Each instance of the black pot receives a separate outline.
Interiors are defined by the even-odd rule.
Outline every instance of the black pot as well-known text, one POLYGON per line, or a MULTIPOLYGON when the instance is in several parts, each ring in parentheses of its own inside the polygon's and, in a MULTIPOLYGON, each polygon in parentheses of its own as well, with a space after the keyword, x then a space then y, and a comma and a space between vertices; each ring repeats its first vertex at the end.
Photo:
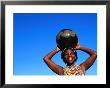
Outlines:
POLYGON ((77 37, 76 33, 69 29, 64 29, 62 30, 57 34, 56 39, 57 46, 63 51, 65 48, 69 48, 69 47, 73 48, 77 45, 78 41, 78 37, 77 37))

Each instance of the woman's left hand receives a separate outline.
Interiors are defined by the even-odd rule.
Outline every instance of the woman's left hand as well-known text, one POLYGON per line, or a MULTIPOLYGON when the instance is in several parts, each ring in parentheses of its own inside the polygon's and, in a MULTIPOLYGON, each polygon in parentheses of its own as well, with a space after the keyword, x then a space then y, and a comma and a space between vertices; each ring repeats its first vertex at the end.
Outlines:
POLYGON ((79 43, 78 42, 75 48, 75 49, 79 49, 81 47, 79 43))

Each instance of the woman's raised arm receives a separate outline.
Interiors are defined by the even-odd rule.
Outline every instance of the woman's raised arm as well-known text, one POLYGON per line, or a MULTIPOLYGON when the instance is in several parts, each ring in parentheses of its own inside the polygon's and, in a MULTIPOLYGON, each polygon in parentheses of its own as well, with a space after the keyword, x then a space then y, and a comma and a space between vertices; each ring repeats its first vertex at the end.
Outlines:
POLYGON ((57 74, 59 75, 63 75, 63 67, 60 66, 56 64, 51 60, 54 55, 60 51, 61 50, 57 47, 56 49, 52 51, 44 57, 44 60, 46 64, 47 64, 49 68, 57 74))
POLYGON ((90 56, 87 60, 80 64, 80 66, 86 70, 91 67, 95 60, 96 60, 97 56, 96 52, 91 49, 83 47, 82 48, 79 44, 79 46, 75 48, 78 50, 80 50, 85 52, 89 54, 90 56))

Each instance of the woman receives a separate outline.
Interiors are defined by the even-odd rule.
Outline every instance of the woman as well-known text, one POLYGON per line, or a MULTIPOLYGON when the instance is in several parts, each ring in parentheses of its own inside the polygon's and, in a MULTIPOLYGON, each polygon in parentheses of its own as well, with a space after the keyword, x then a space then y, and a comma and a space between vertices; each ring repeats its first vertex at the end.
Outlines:
POLYGON ((51 59, 54 55, 60 51, 60 49, 58 47, 54 50, 52 51, 44 57, 44 60, 45 62, 51 70, 55 72, 56 74, 61 75, 84 75, 86 70, 90 68, 94 62, 97 56, 97 55, 93 50, 83 47, 81 47, 78 43, 77 45, 74 49, 72 48, 68 48, 63 51, 61 55, 61 56, 63 60, 67 65, 68 66, 64 67, 58 65, 54 63, 51 59), (80 50, 85 52, 89 54, 90 56, 86 61, 82 63, 78 66, 73 63, 75 62, 77 58, 77 54, 76 50, 80 50))

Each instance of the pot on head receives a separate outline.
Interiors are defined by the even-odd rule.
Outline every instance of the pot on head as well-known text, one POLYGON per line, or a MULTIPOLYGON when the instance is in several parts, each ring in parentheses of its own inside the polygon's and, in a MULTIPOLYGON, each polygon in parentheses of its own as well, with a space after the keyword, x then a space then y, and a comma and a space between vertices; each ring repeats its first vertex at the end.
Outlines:
POLYGON ((63 51, 65 48, 69 48, 69 47, 73 48, 77 45, 78 41, 78 37, 77 37, 76 33, 69 29, 64 29, 62 30, 58 33, 56 37, 56 41, 57 45, 60 49, 61 50, 63 51))

